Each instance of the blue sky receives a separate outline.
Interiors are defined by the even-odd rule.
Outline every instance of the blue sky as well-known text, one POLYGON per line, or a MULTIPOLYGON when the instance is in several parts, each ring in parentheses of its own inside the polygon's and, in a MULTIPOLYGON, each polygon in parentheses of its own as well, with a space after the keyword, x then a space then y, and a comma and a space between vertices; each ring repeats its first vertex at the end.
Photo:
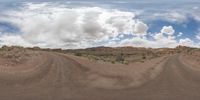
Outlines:
POLYGON ((157 48, 164 47, 175 47, 178 45, 182 45, 194 47, 200 47, 200 0, 126 0, 0 0, 0 45, 40 46, 46 48, 83 48, 99 46, 126 46, 149 47, 157 48))

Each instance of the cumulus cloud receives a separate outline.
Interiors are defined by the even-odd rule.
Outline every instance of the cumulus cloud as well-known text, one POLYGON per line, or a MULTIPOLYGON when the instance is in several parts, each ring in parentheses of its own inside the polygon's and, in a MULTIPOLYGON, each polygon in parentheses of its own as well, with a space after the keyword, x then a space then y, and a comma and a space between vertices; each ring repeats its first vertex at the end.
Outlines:
POLYGON ((165 37, 163 33, 158 33, 154 35, 154 39, 159 40, 163 39, 165 37))
POLYGON ((165 33, 169 35, 173 35, 175 31, 172 26, 165 26, 161 29, 161 33, 165 33))
POLYGON ((186 39, 180 39, 179 44, 180 45, 193 47, 197 47, 195 43, 190 39, 188 38, 184 38, 186 39))
MULTIPOLYGON (((149 35, 148 29, 149 29, 148 25, 140 20, 138 20, 134 12, 123 11, 115 9, 107 9, 99 7, 77 7, 69 8, 65 6, 49 3, 39 3, 35 4, 31 3, 26 3, 20 9, 11 11, 4 12, 4 16, 0 16, 0 21, 11 23, 15 26, 19 28, 19 32, 15 34, 9 33, 0 33, 0 45, 13 45, 32 46, 36 46, 52 48, 84 48, 94 46, 125 46, 148 47, 153 47, 157 48, 162 47, 174 47, 180 44, 189 46, 192 45, 196 46, 194 42, 189 38, 177 40, 177 37, 181 36, 184 33, 179 33, 175 34, 175 29, 171 26, 163 26, 159 32, 151 33, 154 35, 149 35)), ((176 14, 170 15, 172 19, 185 19, 182 16, 174 12, 176 14)), ((200 39, 200 35, 195 36, 200 39)))
POLYGON ((182 36, 180 35, 184 34, 182 33, 181 32, 176 35, 175 34, 174 35, 175 31, 172 26, 163 26, 163 28, 159 31, 161 32, 156 33, 153 35, 151 36, 155 39, 154 40, 146 38, 136 37, 134 37, 130 39, 121 40, 123 41, 118 44, 121 46, 128 46, 145 47, 151 47, 155 48, 166 47, 170 47, 172 48, 177 46, 180 45, 192 47, 199 47, 199 44, 194 42, 194 41, 189 38, 183 38, 179 40, 175 38, 182 36))
POLYGON ((1 44, 10 46, 13 45, 18 45, 19 46, 23 44, 23 46, 28 47, 33 46, 31 44, 27 42, 23 39, 22 38, 21 36, 17 35, 7 35, 9 34, 0 36, 0 40, 1 44))
MULTIPOLYGON (((179 41, 176 40, 176 36, 177 37, 174 33, 175 31, 172 26, 163 26, 163 28, 159 31, 161 32, 156 33, 153 35, 151 36, 155 39, 153 40, 148 38, 144 36, 145 37, 136 36, 132 38, 125 39, 121 41, 119 42, 121 43, 114 42, 110 42, 109 46, 115 45, 118 46, 126 46, 143 47, 159 48, 162 47, 168 47, 172 48, 177 46, 178 44, 179 46, 179 41)), ((182 39, 181 41, 183 42, 182 39)))
POLYGON ((163 26, 163 27, 160 32, 156 34, 153 36, 155 40, 161 40, 159 41, 163 40, 167 41, 168 39, 168 41, 175 40, 176 35, 175 37, 174 35, 175 31, 172 26, 163 26))
MULTIPOLYGON (((54 5, 47 3, 42 3, 37 4, 27 3, 20 10, 16 11, 9 11, 5 13, 8 17, 0 19, 14 24, 20 28, 21 34, 20 36, 22 40, 33 45, 39 45, 42 43, 44 47, 56 47, 54 46, 65 48, 72 47, 76 48, 81 46, 86 48, 88 45, 92 45, 97 42, 107 40, 110 38, 114 38, 121 34, 147 34, 148 26, 144 23, 135 19, 135 13, 131 12, 120 11, 115 9, 107 9, 96 7, 69 8, 61 6, 54 5)), ((6 41, 5 39, 1 41, 6 41)))
POLYGON ((135 25, 133 27, 133 32, 136 34, 146 34, 148 29, 148 28, 147 24, 144 23, 140 21, 137 21, 135 25))

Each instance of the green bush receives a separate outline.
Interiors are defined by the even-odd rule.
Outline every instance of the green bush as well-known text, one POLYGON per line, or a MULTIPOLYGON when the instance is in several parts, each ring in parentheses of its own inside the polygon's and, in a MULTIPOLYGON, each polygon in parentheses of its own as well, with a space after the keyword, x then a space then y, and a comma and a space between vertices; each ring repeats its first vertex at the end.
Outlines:
POLYGON ((111 61, 112 64, 115 64, 115 61, 111 61))
POLYGON ((129 64, 128 61, 123 61, 123 65, 124 64, 128 65, 129 64))
POLYGON ((80 53, 75 53, 75 56, 82 56, 82 54, 80 53))

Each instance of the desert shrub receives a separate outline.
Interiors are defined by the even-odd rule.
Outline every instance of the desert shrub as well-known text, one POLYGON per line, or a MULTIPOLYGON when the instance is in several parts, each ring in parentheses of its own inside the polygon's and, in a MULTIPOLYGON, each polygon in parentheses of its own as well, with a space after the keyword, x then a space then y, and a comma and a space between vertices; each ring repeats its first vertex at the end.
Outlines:
POLYGON ((144 53, 142 56, 142 59, 146 59, 146 57, 144 53))
POLYGON ((121 63, 128 65, 129 64, 127 60, 126 62, 125 60, 121 63))
POLYGON ((115 64, 115 61, 111 61, 112 64, 115 64))
POLYGON ((146 56, 143 56, 142 59, 146 59, 146 56))
POLYGON ((116 61, 121 62, 125 60, 125 59, 122 53, 120 55, 119 53, 116 57, 116 61))
POLYGON ((82 56, 82 54, 80 53, 75 53, 75 56, 82 56))

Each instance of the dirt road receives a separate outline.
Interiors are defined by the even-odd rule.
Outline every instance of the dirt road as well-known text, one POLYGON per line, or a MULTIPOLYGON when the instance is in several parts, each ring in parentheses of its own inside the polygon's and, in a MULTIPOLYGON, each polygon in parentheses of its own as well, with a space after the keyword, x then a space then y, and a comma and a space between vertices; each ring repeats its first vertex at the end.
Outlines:
POLYGON ((95 93, 96 92, 90 92, 87 96, 83 99, 87 98, 87 100, 92 97, 92 99, 100 100, 104 99, 111 100, 199 100, 200 98, 200 73, 195 71, 190 68, 190 66, 186 66, 181 63, 178 58, 180 56, 176 55, 171 57, 170 57, 163 67, 164 68, 160 75, 156 78, 152 80, 147 82, 143 85, 139 87, 130 89, 115 91, 108 91, 102 90, 95 93))
POLYGON ((103 89, 87 87, 83 81, 87 74, 90 70, 71 59, 65 56, 56 54, 49 54, 46 62, 41 65, 36 68, 31 68, 27 71, 17 75, 11 74, 13 75, 1 74, 0 81, 1 81, 0 88, 0 99, 3 100, 200 100, 200 73, 191 69, 190 66, 186 66, 182 64, 179 60, 178 55, 176 55, 169 57, 168 61, 164 64, 162 72, 154 79, 148 81, 144 84, 140 86, 135 88, 121 89, 103 89))

